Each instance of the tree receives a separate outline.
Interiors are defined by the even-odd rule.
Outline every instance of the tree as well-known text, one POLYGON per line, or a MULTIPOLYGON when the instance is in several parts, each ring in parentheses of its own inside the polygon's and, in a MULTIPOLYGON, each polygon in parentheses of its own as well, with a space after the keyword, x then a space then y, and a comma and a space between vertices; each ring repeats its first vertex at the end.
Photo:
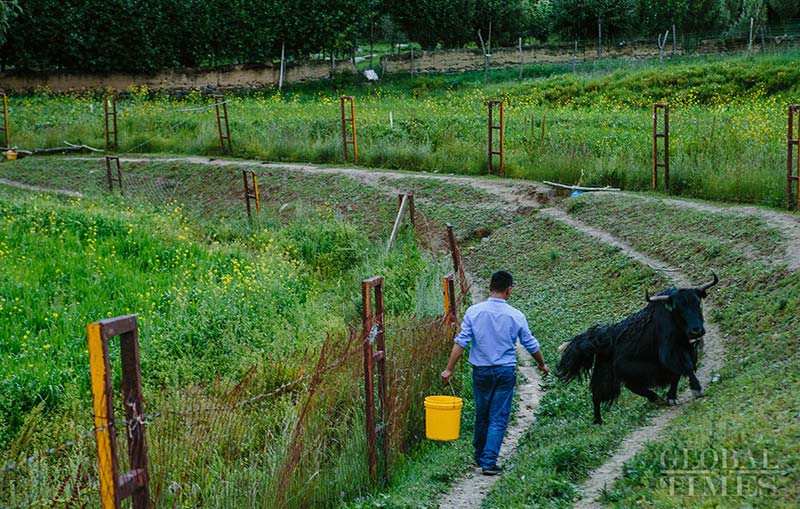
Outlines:
POLYGON ((527 35, 528 19, 529 15, 522 0, 477 0, 473 17, 473 38, 479 43, 476 30, 480 29, 484 39, 488 37, 490 23, 491 27, 492 46, 496 47, 516 45, 518 38, 527 35))
POLYGON ((530 12, 528 16, 529 22, 529 26, 528 33, 541 41, 547 40, 554 28, 554 20, 555 14, 553 6, 553 0, 536 0, 530 4, 530 12))
POLYGON ((659 2, 653 2, 646 0, 640 0, 640 27, 643 32, 649 34, 657 33, 675 26, 678 31, 683 33, 702 32, 722 29, 730 23, 730 12, 726 0, 663 0, 659 2))
POLYGON ((475 32, 473 28, 476 0, 410 0, 406 2, 388 1, 383 4, 389 11, 392 18, 409 39, 420 43, 424 48, 433 49, 439 44, 447 48, 460 47, 475 38, 475 32))
POLYGON ((800 16, 800 2, 797 0, 768 0, 769 8, 775 13, 778 18, 778 21, 784 23, 789 19, 795 17, 800 16))
POLYGON ((0 45, 4 44, 6 40, 5 35, 10 25, 10 23, 21 11, 18 0, 0 0, 0 45))
POLYGON ((612 38, 625 35, 631 31, 637 18, 637 0, 553 0, 554 22, 555 28, 561 35, 569 40, 580 39, 592 39, 598 36, 598 24, 602 24, 603 36, 612 38))

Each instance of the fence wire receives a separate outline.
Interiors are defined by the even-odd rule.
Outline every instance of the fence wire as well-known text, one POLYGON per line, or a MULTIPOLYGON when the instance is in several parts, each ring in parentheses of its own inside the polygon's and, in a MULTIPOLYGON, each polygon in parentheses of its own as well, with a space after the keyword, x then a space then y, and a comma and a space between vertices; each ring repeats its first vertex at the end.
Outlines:
MULTIPOLYGON (((128 442, 133 426, 145 426, 147 436, 151 499, 156 506, 283 507, 335 505, 343 493, 353 495, 368 483, 364 431, 363 346, 370 341, 370 333, 363 336, 353 327, 346 336, 327 338, 311 370, 265 390, 258 390, 271 380, 269 366, 255 366, 232 388, 219 381, 206 387, 190 387, 149 394, 143 419, 124 420, 121 407, 116 410, 117 419, 104 426, 91 428, 59 446, 36 451, 18 461, 7 464, 0 475, 0 507, 98 507, 100 490, 105 481, 98 473, 94 437, 114 427, 120 476, 129 470, 136 451, 129 455, 128 442)), ((389 400, 386 422, 380 426, 391 444, 391 456, 380 459, 388 472, 394 460, 424 436, 422 401, 438 382, 437 372, 446 360, 453 332, 445 316, 429 320, 408 319, 387 324, 389 400)))

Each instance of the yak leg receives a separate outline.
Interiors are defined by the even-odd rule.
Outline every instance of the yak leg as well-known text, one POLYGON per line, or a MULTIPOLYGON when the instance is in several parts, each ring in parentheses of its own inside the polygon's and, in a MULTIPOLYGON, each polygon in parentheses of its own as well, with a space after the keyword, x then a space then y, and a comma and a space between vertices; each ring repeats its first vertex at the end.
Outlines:
POLYGON ((600 401, 596 399, 593 399, 594 413, 594 415, 593 424, 600 425, 602 424, 602 421, 600 405, 600 401))
POLYGON ((682 357, 684 374, 688 376, 691 390, 694 400, 704 396, 700 383, 695 374, 696 363, 692 357, 692 352, 685 352, 682 357))
POLYGON ((694 399, 703 398, 704 394, 702 387, 694 372, 689 375, 690 388, 694 399))
POLYGON ((680 378, 676 376, 675 380, 672 383, 667 393, 667 401, 669 405, 674 406, 678 405, 677 392, 678 384, 680 378))
POLYGON ((625 385, 627 388, 636 394, 646 398, 651 402, 656 403, 660 400, 659 396, 653 391, 646 387, 641 385, 633 384, 626 382, 625 385))
POLYGON ((619 383, 615 378, 610 364, 608 360, 601 355, 596 356, 590 384, 594 409, 594 418, 593 423, 598 425, 602 423, 600 408, 601 403, 614 401, 618 397, 620 389, 619 383))

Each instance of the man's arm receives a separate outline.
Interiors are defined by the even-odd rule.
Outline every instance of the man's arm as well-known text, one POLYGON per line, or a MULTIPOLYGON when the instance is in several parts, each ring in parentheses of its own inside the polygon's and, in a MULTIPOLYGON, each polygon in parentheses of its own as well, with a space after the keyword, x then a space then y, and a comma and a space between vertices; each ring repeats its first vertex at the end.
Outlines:
POLYGON ((453 346, 448 364, 446 369, 441 373, 441 377, 444 383, 448 383, 453 370, 456 364, 462 355, 465 349, 458 344, 456 342, 453 346))
POLYGON ((538 340, 531 333, 527 320, 523 314, 522 319, 522 326, 519 336, 520 342, 533 357, 537 363, 538 369, 542 372, 542 376, 547 376, 549 373, 549 369, 544 360, 538 340))
POLYGON ((472 339, 472 327, 470 315, 468 311, 463 318, 459 334, 454 338, 454 342, 447 368, 440 374, 443 382, 448 383, 455 365, 472 339))

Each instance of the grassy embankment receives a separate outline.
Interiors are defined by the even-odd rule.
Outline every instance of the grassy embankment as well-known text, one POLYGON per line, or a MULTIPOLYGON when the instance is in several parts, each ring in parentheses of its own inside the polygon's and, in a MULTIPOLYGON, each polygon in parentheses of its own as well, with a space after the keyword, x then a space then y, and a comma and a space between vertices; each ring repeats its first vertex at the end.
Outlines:
POLYGON ((796 352, 800 346, 797 330, 800 325, 797 310, 800 305, 800 273, 786 271, 782 248, 775 245, 776 231, 741 219, 703 212, 682 211, 632 199, 606 200, 596 198, 590 202, 577 204, 572 211, 580 219, 626 237, 631 244, 642 251, 700 271, 723 270, 728 283, 714 300, 716 306, 711 315, 726 336, 726 364, 710 398, 690 407, 674 423, 660 442, 651 444, 628 464, 624 480, 607 493, 606 502, 622 509, 648 500, 651 507, 697 506, 712 507, 745 504, 762 508, 795 507, 800 494, 800 423, 797 412, 800 405, 800 369, 796 352), (665 472, 671 469, 695 472, 670 476, 665 472), (683 225, 680 232, 673 231, 674 224, 683 225), (710 470, 704 477, 697 473, 710 470))
MULTIPOLYGON (((720 286, 711 292, 711 318, 720 325, 726 342, 727 360, 718 382, 707 386, 708 398, 693 404, 669 427, 661 441, 651 444, 628 465, 624 481, 609 492, 606 502, 615 507, 711 507, 749 504, 753 507, 792 507, 798 497, 797 400, 797 337, 798 273, 789 274, 775 254, 783 251, 779 232, 757 219, 664 207, 640 198, 583 196, 572 203, 570 214, 625 237, 635 248, 682 268, 700 282, 714 269, 723 277, 720 286), (682 458, 686 449, 689 459, 683 470, 709 470, 708 481, 698 476, 694 493, 690 493, 686 478, 680 478, 671 492, 667 470, 675 466, 662 464, 662 458, 682 458), (744 490, 737 493, 735 472, 722 470, 722 454, 737 454, 744 468, 761 468, 764 450, 775 469, 755 478, 744 472, 744 490), (702 452, 714 451, 719 461, 712 467, 702 452), (746 463, 749 453, 756 457, 757 467, 746 463), (728 482, 727 492, 722 492, 721 482, 728 482)), ((606 248, 547 218, 533 216, 496 231, 489 244, 481 244, 467 256, 470 268, 483 278, 500 265, 518 275, 514 301, 528 316, 550 362, 555 362, 557 344, 592 325, 617 319, 643 306, 643 289, 662 289, 666 283, 649 268, 638 265, 614 249, 606 248)), ((496 484, 485 501, 485 507, 571 507, 582 479, 605 460, 630 430, 647 422, 654 409, 641 399, 624 390, 622 399, 606 415, 609 420, 601 427, 592 426, 589 390, 583 383, 566 387, 550 382, 537 414, 537 422, 523 439, 506 475, 496 484)), ((427 445, 389 491, 361 503, 362 507, 418 507, 420 500, 436 508, 439 494, 469 466, 471 446, 467 436, 453 446, 427 445)))
MULTIPOLYGON (((690 60, 662 65, 637 63, 610 73, 604 69, 575 76, 559 66, 536 66, 531 75, 547 76, 518 82, 482 82, 482 72, 457 75, 388 78, 377 87, 350 81, 297 86, 281 94, 271 91, 228 97, 235 154, 241 157, 288 161, 342 162, 338 96, 344 93, 356 95, 360 165, 473 174, 486 171, 486 99, 503 96, 506 100, 506 172, 514 177, 591 185, 617 185, 631 190, 648 188, 651 159, 651 107, 654 102, 670 103, 672 191, 689 196, 782 205, 785 199, 786 105, 800 101, 798 53, 787 55, 690 60)), ((181 111, 207 105, 210 99, 195 92, 179 99, 157 96, 145 90, 133 90, 119 105, 120 152, 219 154, 213 110, 181 111)), ((22 148, 61 146, 63 141, 103 146, 102 103, 98 97, 37 95, 11 98, 11 143, 22 148)), ((497 72, 496 79, 504 79, 507 73, 497 72)))
MULTIPOLYGON (((83 199, 36 193, 0 186, 2 281, 0 288, 0 330, 3 338, 1 384, 3 463, 17 462, 75 437, 86 437, 90 422, 85 323, 110 316, 132 313, 139 315, 142 365, 149 412, 222 405, 269 391, 312 370, 324 339, 345 336, 345 324, 358 317, 359 279, 376 274, 386 276, 386 301, 394 330, 414 322, 403 317, 413 314, 421 318, 441 312, 439 277, 447 267, 425 256, 408 233, 401 237, 398 248, 385 255, 379 240, 385 236, 396 201, 376 199, 375 189, 352 185, 350 198, 372 203, 372 224, 351 223, 315 193, 331 183, 284 187, 292 206, 288 212, 271 202, 255 227, 247 224, 238 194, 241 175, 226 168, 173 166, 150 169, 151 175, 183 176, 182 188, 168 208, 148 204, 154 193, 128 191, 127 198, 99 194, 95 161, 64 163, 72 172, 53 165, 53 159, 34 159, 1 165, 5 176, 23 174, 29 182, 79 190, 87 194, 83 199)), ((150 428, 151 462, 161 484, 158 500, 165 503, 251 504, 274 496, 286 466, 306 383, 227 415, 155 417, 150 428)), ((360 383, 344 383, 348 373, 334 373, 336 384, 317 387, 329 391, 312 402, 312 415, 304 421, 309 450, 303 450, 299 470, 307 468, 309 453, 319 473, 300 484, 290 475, 287 496, 336 503, 331 494, 353 496, 367 490, 363 454, 345 465, 335 459, 363 449, 362 437, 350 430, 363 427, 360 383)), ((11 505, 74 497, 78 488, 84 491, 75 501, 91 500, 95 470, 92 439, 83 439, 73 447, 2 475, 2 501, 11 505)), ((400 368, 408 368, 404 350, 414 353, 413 333, 386 334, 400 368)), ((407 381, 411 398, 427 387, 427 378, 407 381)), ((277 191, 285 172, 274 179, 277 191)))
MULTIPOLYGON (((798 275, 786 273, 775 254, 781 252, 779 233, 759 220, 666 207, 636 198, 592 197, 577 199, 569 210, 575 217, 625 237, 635 248, 685 269, 699 281, 716 269, 724 280, 709 298, 715 307, 709 316, 719 324, 725 338, 728 357, 718 383, 707 386, 709 397, 691 406, 669 427, 662 441, 652 444, 628 466, 625 483, 610 492, 608 500, 620 507, 642 506, 655 507, 715 506, 747 503, 754 507, 790 507, 797 496, 797 421, 790 408, 796 408, 797 396, 791 389, 800 373, 792 356, 796 318, 798 275), (752 483, 740 496, 733 488, 735 481, 728 478, 728 494, 723 494, 720 484, 732 472, 723 470, 721 464, 700 466, 702 451, 713 451, 719 456, 737 451, 741 459, 751 450, 760 458, 765 449, 779 469, 761 478, 775 488, 754 493, 752 483), (674 467, 662 464, 662 457, 682 457, 686 449, 690 458, 685 470, 712 470, 708 476, 714 486, 698 485, 707 481, 697 477, 698 489, 690 494, 686 479, 677 479, 677 486, 671 493, 666 470, 674 467)), ((537 423, 519 449, 512 471, 495 486, 487 499, 487 507, 506 507, 532 504, 542 507, 568 507, 576 487, 590 470, 603 462, 612 447, 592 447, 597 438, 611 433, 609 424, 597 429, 589 425, 588 390, 581 385, 582 411, 574 412, 553 392, 546 395, 537 423), (568 451, 562 465, 558 451, 568 451)), ((641 300, 640 285, 627 288, 632 299, 641 300)), ((586 301, 576 300, 567 310, 584 306, 586 301)), ((604 321, 625 315, 616 312, 600 319, 604 321)), ((745 482, 755 483, 755 479, 745 474, 745 482)), ((601 293, 593 298, 608 298, 601 293)))

